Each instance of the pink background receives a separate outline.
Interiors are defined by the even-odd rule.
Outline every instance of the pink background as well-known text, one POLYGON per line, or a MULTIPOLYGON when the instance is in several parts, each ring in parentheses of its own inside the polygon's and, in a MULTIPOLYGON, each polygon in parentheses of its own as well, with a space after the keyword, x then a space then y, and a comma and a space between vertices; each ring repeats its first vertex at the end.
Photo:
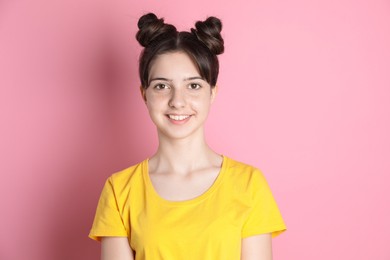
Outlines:
POLYGON ((274 259, 367 259, 390 260, 390 175, 390 1, 323 1, 302 0, 270 1, 229 1, 223 0, 171 1, 45 0, 1 0, 0 5, 0 122, 1 172, 0 260, 38 260, 99 259, 99 244, 87 238, 103 183, 110 174, 137 162, 152 154, 156 147, 156 134, 138 91, 137 61, 140 49, 134 38, 138 17, 148 11, 153 11, 182 30, 188 30, 196 20, 212 15, 220 17, 224 23, 223 33, 226 43, 226 52, 221 57, 220 90, 207 124, 207 138, 216 151, 259 167, 267 177, 288 226, 288 231, 274 240, 274 259))

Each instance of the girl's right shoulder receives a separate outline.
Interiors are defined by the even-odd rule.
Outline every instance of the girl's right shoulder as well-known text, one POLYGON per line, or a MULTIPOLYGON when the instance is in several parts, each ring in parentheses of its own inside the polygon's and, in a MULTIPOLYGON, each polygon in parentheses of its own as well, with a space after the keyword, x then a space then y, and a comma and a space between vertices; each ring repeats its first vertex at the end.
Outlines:
POLYGON ((107 181, 112 183, 110 184, 117 187, 120 186, 126 186, 131 185, 132 182, 138 182, 141 178, 142 180, 142 175, 145 168, 145 163, 147 163, 147 159, 144 160, 138 163, 125 168, 121 170, 117 171, 113 173, 108 177, 107 181))

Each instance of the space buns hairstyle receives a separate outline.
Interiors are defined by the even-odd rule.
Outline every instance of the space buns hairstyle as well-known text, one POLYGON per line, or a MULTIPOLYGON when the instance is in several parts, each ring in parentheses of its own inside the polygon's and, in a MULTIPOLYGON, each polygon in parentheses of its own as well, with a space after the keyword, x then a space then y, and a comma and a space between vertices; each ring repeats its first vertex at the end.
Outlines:
POLYGON ((150 84, 149 72, 155 58, 159 55, 171 52, 184 52, 190 57, 196 66, 202 78, 209 83, 211 87, 215 87, 217 81, 219 69, 218 55, 224 53, 224 41, 221 35, 222 25, 220 19, 213 17, 209 17, 204 21, 197 21, 194 28, 189 31, 184 31, 178 32, 175 26, 165 23, 163 18, 158 18, 154 13, 149 13, 140 17, 138 24, 139 29, 136 35, 136 38, 140 45, 144 47, 140 55, 139 62, 139 73, 141 84, 144 89, 148 88, 150 84))
POLYGON ((162 37, 175 37, 177 33, 176 27, 172 25, 164 23, 164 19, 158 19, 156 15, 152 13, 150 13, 141 17, 138 22, 138 26, 139 30, 136 35, 136 38, 140 45, 144 47, 148 47, 152 42, 157 40, 162 37))
POLYGON ((216 55, 222 54, 224 51, 224 42, 222 38, 220 33, 222 29, 222 23, 218 18, 214 17, 208 17, 204 22, 198 21, 195 25, 196 29, 192 28, 191 32, 196 35, 198 39, 202 42, 208 47, 210 51, 216 55))

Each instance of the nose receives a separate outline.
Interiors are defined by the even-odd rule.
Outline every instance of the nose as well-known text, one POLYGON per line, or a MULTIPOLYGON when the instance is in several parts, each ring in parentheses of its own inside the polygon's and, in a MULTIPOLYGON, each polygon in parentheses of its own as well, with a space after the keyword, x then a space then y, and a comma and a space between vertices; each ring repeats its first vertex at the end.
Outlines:
POLYGON ((169 106, 173 108, 181 108, 185 106, 186 102, 185 97, 185 93, 179 89, 173 89, 171 93, 171 96, 169 102, 169 106))

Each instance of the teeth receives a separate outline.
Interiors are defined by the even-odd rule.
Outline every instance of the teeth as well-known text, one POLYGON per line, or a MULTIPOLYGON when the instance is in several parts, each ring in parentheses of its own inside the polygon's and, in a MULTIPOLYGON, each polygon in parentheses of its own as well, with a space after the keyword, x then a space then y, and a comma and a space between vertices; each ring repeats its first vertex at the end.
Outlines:
POLYGON ((188 118, 190 116, 188 115, 168 115, 170 119, 177 120, 175 121, 180 121, 188 118))

